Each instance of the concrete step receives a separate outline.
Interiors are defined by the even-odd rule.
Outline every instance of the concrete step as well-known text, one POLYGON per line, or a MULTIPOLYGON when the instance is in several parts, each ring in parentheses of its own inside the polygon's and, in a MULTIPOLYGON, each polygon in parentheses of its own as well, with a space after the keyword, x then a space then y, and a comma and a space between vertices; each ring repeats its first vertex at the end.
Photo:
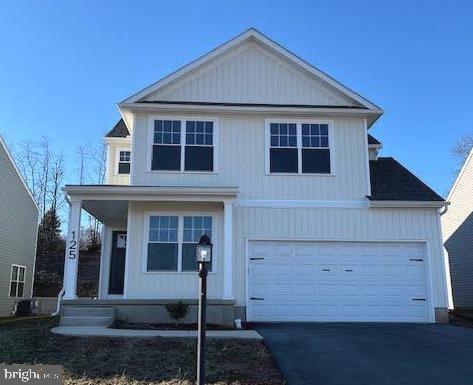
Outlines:
POLYGON ((106 316, 62 316, 60 322, 60 326, 103 326, 107 327, 111 325, 114 321, 114 317, 106 316))
POLYGON ((87 317, 85 316, 94 317, 115 317, 115 308, 97 307, 75 307, 65 306, 63 309, 63 316, 70 317, 87 317))

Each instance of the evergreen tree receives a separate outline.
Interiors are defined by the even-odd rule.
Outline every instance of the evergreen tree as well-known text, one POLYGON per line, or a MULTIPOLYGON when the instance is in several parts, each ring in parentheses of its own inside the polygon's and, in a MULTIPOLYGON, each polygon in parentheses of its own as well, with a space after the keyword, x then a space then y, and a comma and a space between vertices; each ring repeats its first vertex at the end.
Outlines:
POLYGON ((54 208, 50 208, 45 214, 41 221, 38 231, 37 256, 45 256, 55 254, 63 250, 64 248, 64 241, 60 233, 60 229, 61 223, 56 211, 54 208))

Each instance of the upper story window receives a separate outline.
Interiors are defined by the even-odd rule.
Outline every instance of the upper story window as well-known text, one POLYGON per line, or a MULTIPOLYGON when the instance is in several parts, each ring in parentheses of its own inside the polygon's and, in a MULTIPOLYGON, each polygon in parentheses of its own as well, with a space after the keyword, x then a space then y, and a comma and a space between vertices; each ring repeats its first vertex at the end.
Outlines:
POLYGON ((329 122, 284 122, 270 121, 266 128, 267 132, 268 143, 267 160, 267 173, 312 174, 331 174, 331 152, 329 134, 329 122))
POLYGON ((127 150, 118 150, 118 171, 117 169, 118 174, 130 174, 131 156, 131 151, 127 150))
POLYGON ((9 297, 23 297, 24 293, 25 278, 26 268, 25 266, 16 265, 12 265, 10 283, 10 288, 9 297))
POLYGON ((151 170, 155 171, 176 171, 213 172, 215 168, 214 166, 215 156, 214 152, 215 136, 215 122, 211 120, 192 120, 153 120, 153 143, 151 163, 151 170))

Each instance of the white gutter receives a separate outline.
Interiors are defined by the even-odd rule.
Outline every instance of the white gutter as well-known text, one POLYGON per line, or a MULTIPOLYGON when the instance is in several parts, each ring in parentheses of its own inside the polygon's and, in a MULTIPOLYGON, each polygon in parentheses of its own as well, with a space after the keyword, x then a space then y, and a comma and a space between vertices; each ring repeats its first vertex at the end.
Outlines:
POLYGON ((433 208, 441 208, 449 204, 449 202, 441 201, 370 201, 369 206, 375 208, 433 208))

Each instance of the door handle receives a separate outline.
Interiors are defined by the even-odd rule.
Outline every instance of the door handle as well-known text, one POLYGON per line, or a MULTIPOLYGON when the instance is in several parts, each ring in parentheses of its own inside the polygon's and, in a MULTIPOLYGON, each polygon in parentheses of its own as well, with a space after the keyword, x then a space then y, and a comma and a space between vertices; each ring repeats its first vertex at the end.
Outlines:
POLYGON ((264 300, 264 298, 256 297, 250 297, 250 300, 264 300))
POLYGON ((262 257, 252 257, 251 256, 250 261, 257 260, 263 260, 266 258, 262 257))

